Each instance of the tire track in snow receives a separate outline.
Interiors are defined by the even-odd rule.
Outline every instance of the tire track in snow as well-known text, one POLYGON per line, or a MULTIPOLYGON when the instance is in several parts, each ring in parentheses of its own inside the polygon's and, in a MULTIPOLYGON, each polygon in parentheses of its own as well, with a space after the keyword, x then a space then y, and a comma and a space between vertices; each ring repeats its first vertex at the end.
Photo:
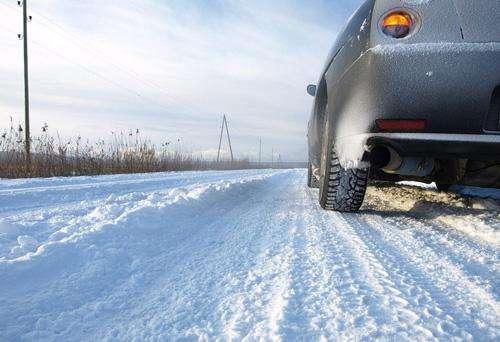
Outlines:
POLYGON ((287 319, 282 330, 284 339, 295 338, 308 340, 333 337, 339 339, 359 339, 365 337, 380 337, 380 329, 399 322, 400 326, 395 330, 388 329, 384 332, 392 336, 406 337, 413 336, 428 337, 432 334, 426 329, 413 324, 413 318, 419 313, 420 307, 412 307, 407 303, 409 299, 399 292, 392 281, 393 276, 373 255, 372 251, 363 247, 363 242, 346 233, 339 220, 332 218, 332 214, 323 212, 314 203, 312 190, 302 189, 307 195, 308 203, 304 205, 305 227, 297 257, 297 269, 294 275, 293 292, 286 315, 287 319))
MULTIPOLYGON (((290 180, 273 190, 281 195, 273 200, 280 203, 272 210, 258 208, 259 215, 263 220, 254 228, 268 230, 269 234, 261 236, 264 248, 258 255, 256 264, 242 274, 240 273, 230 275, 230 281, 237 292, 229 296, 218 309, 223 323, 225 336, 231 339, 268 340, 275 340, 279 338, 279 331, 284 315, 285 308, 289 305, 289 298, 291 294, 291 283, 293 276, 292 264, 295 257, 295 241, 300 224, 301 216, 295 211, 290 211, 291 207, 301 207, 293 203, 299 200, 289 196, 290 189, 297 187, 298 177, 289 177, 290 180)), ((289 174, 294 176, 296 172, 289 174)))
POLYGON ((134 335, 134 331, 120 332, 130 326, 130 320, 137 326, 144 326, 145 333, 157 336, 155 332, 164 332, 163 339, 213 339, 231 334, 235 336, 271 336, 280 318, 281 306, 286 304, 286 262, 288 253, 285 241, 288 224, 284 220, 282 225, 276 225, 276 204, 282 203, 289 182, 295 178, 292 172, 283 172, 237 192, 237 197, 228 196, 224 201, 209 199, 208 211, 179 223, 189 229, 196 228, 182 240, 177 239, 175 245, 167 244, 165 252, 142 262, 163 265, 166 270, 145 275, 155 281, 149 286, 140 288, 141 292, 130 304, 117 325, 122 327, 115 333, 123 338, 129 335, 134 335), (239 298, 243 298, 241 305, 237 306, 239 298))
POLYGON ((490 248, 476 244, 471 241, 467 242, 464 238, 455 234, 433 222, 420 221, 409 217, 403 221, 389 217, 383 217, 372 215, 366 215, 367 219, 373 220, 380 224, 387 226, 388 225, 406 232, 429 248, 440 258, 445 259, 459 269, 468 280, 491 293, 498 302, 500 295, 500 280, 497 275, 499 269, 498 264, 498 252, 490 248))
POLYGON ((309 293, 305 304, 310 304, 309 310, 311 314, 310 324, 318 336, 323 339, 333 337, 340 339, 358 339, 376 326, 376 318, 369 311, 366 306, 368 298, 372 292, 372 284, 366 279, 371 276, 362 272, 358 261, 337 234, 333 232, 329 216, 324 212, 320 215, 306 214, 308 227, 306 232, 309 242, 306 250, 310 263, 307 272, 314 274, 317 268, 321 269, 320 277, 308 283, 309 287, 305 290, 309 293), (310 233, 312 238, 308 238, 310 233))
POLYGON ((358 324, 354 326, 360 338, 380 338, 385 335, 395 339, 427 338, 431 335, 429 327, 425 322, 419 322, 421 308, 411 304, 410 299, 416 293, 408 294, 404 292, 406 285, 400 280, 406 278, 387 265, 386 258, 381 258, 378 250, 364 240, 347 222, 345 218, 349 214, 329 213, 329 223, 332 234, 337 235, 342 251, 348 251, 348 257, 352 259, 350 269, 354 269, 359 279, 356 283, 363 284, 359 288, 358 293, 354 292, 351 296, 362 296, 367 315, 372 317, 373 321, 368 324, 358 324))
POLYGON ((361 219, 351 216, 348 220, 350 226, 361 234, 366 241, 370 241, 377 246, 379 251, 394 251, 394 254, 399 254, 399 259, 405 261, 402 265, 410 274, 411 278, 417 281, 417 285, 425 289, 432 297, 432 301, 440 305, 440 310, 446 314, 445 319, 440 321, 440 327, 442 331, 453 335, 462 329, 468 333, 463 338, 472 337, 476 339, 485 337, 492 338, 498 337, 499 327, 499 305, 492 295, 476 284, 470 281, 463 274, 458 267, 439 256, 430 248, 407 232, 389 225, 381 219, 373 220, 366 216, 361 219))
MULTIPOLYGON (((292 265, 292 274, 291 295, 287 309, 284 315, 284 322, 279 333, 284 340, 293 338, 302 339, 318 339, 322 334, 320 325, 324 323, 329 324, 337 314, 335 309, 338 296, 331 283, 332 271, 326 261, 325 251, 319 247, 319 235, 317 226, 309 225, 309 217, 305 215, 298 221, 298 230, 294 244, 294 254, 292 265), (317 322, 319 317, 325 320, 317 322)), ((300 193, 301 188, 293 190, 301 197, 301 206, 308 206, 309 197, 306 192, 300 193)))
POLYGON ((404 220, 417 221, 430 225, 439 233, 446 233, 446 238, 468 247, 465 250, 480 251, 485 258, 497 259, 498 249, 500 241, 495 244, 490 243, 498 233, 484 239, 479 238, 500 228, 500 210, 496 209, 477 209, 467 207, 467 201, 452 194, 438 193, 423 189, 398 186, 391 188, 384 188, 384 192, 373 186, 368 188, 367 199, 364 206, 364 210, 395 220, 399 219, 404 220), (467 226, 478 226, 476 225, 488 227, 486 232, 481 232, 475 236, 468 231, 467 226), (458 220, 442 220, 443 217, 454 216, 458 220))
POLYGON ((449 234, 451 238, 469 246, 470 250, 486 250, 485 256, 496 254, 500 245, 500 206, 493 203, 488 204, 481 201, 477 203, 473 200, 459 197, 454 194, 438 192, 420 188, 396 185, 391 187, 384 186, 380 188, 376 186, 369 186, 364 208, 387 217, 416 219, 440 228, 438 229, 449 234), (475 202, 480 208, 473 207, 475 202))
MULTIPOLYGON (((427 202, 420 202, 407 212, 398 210, 398 205, 388 200, 391 196, 389 190, 389 194, 374 198, 369 194, 369 200, 365 203, 364 212, 374 214, 369 216, 383 225, 388 224, 407 232, 430 248, 439 256, 447 259, 462 271, 471 281, 493 293, 497 301, 500 296, 500 279, 497 275, 499 268, 499 252, 497 248, 482 241, 471 240, 471 237, 461 232, 463 228, 455 230, 453 226, 446 225, 440 221, 438 213, 454 211, 459 215, 464 212, 468 213, 467 218, 472 212, 483 214, 487 211, 459 207, 449 208, 449 203, 427 202), (393 214, 388 214, 389 208, 393 214)), ((415 202, 413 198, 401 197, 398 202, 415 202)), ((417 189, 407 189, 412 195, 417 189)), ((462 218, 462 225, 469 223, 462 218)), ((488 213, 488 216, 494 217, 495 213, 488 213)), ((442 196, 446 195, 436 194, 442 196)))
MULTIPOLYGON (((344 227, 359 238, 367 247, 376 259, 384 265, 390 282, 389 286, 401 299, 402 308, 411 310, 411 319, 408 323, 412 329, 414 328, 418 331, 417 335, 422 339, 437 338, 448 338, 460 336, 464 338, 470 337, 466 330, 454 323, 454 318, 449 315, 455 312, 449 309, 446 302, 441 301, 440 293, 436 291, 432 283, 415 271, 400 252, 385 241, 378 234, 371 232, 369 227, 358 222, 355 216, 346 214, 338 219, 344 222, 344 227), (447 326, 446 330, 441 329, 441 325, 447 326)), ((408 339, 414 335, 404 336, 408 339)))
POLYGON ((283 324, 280 330, 280 336, 284 339, 316 340, 325 336, 328 331, 334 329, 334 319, 341 314, 338 305, 340 295, 335 287, 334 270, 335 266, 330 264, 327 257, 328 252, 321 245, 322 233, 320 228, 322 223, 310 216, 306 209, 311 205, 311 197, 309 192, 304 191, 302 182, 294 190, 294 197, 300 198, 300 211, 304 213, 298 223, 298 230, 294 244, 294 253, 292 268, 291 296, 284 317, 283 324))
MULTIPOLYGON (((278 252, 267 250, 259 255, 256 266, 249 270, 244 278, 238 279, 233 276, 230 280, 234 287, 240 287, 241 291, 229 298, 220 310, 222 323, 226 326, 223 329, 225 336, 231 339, 258 339, 273 340, 277 339, 284 308, 288 304, 290 276, 290 260, 292 256, 292 248, 288 245, 278 252)), ((291 230, 291 234, 296 233, 291 230)))
POLYGON ((433 219, 430 221, 444 228, 450 229, 461 235, 467 235, 473 240, 468 240, 473 244, 478 244, 482 246, 482 249, 487 249, 500 248, 500 214, 495 218, 488 218, 484 219, 480 217, 479 213, 468 215, 466 219, 456 214, 450 213, 444 213, 439 215, 439 217, 433 219))

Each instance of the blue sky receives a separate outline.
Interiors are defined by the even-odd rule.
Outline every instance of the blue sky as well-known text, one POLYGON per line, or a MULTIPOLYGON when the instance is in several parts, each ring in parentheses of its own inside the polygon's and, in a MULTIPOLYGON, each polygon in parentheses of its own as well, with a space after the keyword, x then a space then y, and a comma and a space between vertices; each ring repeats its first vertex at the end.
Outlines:
MULTIPOLYGON (((63 136, 81 135, 93 139, 110 137, 110 132, 137 129, 157 142, 182 140, 182 149, 210 157, 216 152, 221 115, 227 114, 236 156, 255 158, 258 152, 258 139, 262 138, 265 158, 270 159, 272 148, 285 160, 306 160, 306 128, 311 102, 305 91, 306 84, 316 82, 328 51, 347 19, 360 4, 361 0, 302 1, 176 0, 170 1, 148 0, 85 0, 39 0, 29 2, 34 21, 29 24, 32 113, 32 124, 35 135, 46 122, 53 133, 58 132, 63 136)), ((14 35, 21 30, 21 13, 14 0, 0 0, 0 129, 7 128, 10 116, 15 122, 23 123, 22 42, 14 35)))

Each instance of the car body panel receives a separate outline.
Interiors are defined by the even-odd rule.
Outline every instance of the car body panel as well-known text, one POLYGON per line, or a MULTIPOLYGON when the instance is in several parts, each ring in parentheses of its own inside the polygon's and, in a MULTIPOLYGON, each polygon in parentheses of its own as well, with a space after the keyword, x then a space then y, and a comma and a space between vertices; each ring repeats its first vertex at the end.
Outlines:
POLYGON ((350 46, 349 50, 354 54, 354 51, 359 51, 358 55, 365 49, 369 47, 367 39, 360 40, 358 35, 369 32, 371 21, 371 16, 375 0, 368 0, 363 3, 354 13, 350 18, 346 26, 341 31, 329 53, 321 74, 324 74, 329 68, 333 60, 346 45, 350 46), (354 46, 354 45, 357 41, 359 43, 354 46))
POLYGON ((483 42, 500 41, 500 30, 496 29, 491 29, 500 26, 500 12, 497 7, 500 7, 500 1, 480 0, 453 0, 453 2, 459 18, 465 42, 483 42))
POLYGON ((315 168, 319 167, 322 138, 321 140, 323 130, 326 111, 326 98, 331 98, 327 93, 327 89, 331 89, 332 84, 327 84, 325 74, 330 70, 337 73, 336 77, 340 79, 341 74, 345 72, 352 63, 355 60, 369 47, 371 22, 373 7, 376 0, 368 0, 359 7, 351 17, 330 51, 318 82, 318 88, 308 126, 309 159, 315 168), (332 68, 332 66, 335 60, 335 64, 332 68))

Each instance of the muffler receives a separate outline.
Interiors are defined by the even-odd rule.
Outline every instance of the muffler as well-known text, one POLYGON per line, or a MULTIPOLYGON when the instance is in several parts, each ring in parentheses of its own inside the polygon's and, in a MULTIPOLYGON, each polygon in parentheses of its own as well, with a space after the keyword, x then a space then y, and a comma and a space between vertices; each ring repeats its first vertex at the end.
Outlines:
POLYGON ((433 171, 435 167, 435 161, 433 158, 417 157, 403 157, 391 147, 381 145, 383 146, 375 146, 370 153, 372 166, 382 170, 387 173, 409 176, 424 177, 429 176, 433 171))

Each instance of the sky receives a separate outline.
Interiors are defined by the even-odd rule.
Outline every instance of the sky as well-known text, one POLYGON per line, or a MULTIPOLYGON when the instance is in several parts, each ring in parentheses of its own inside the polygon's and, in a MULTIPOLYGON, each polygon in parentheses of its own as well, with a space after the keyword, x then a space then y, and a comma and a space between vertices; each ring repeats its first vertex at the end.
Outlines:
MULTIPOLYGON (((50 133, 68 137, 81 136, 92 140, 111 138, 111 132, 126 132, 139 129, 142 135, 150 138, 156 143, 175 142, 172 147, 211 158, 216 154, 222 114, 227 115, 235 157, 257 159, 261 138, 264 160, 279 156, 286 161, 305 161, 307 156, 306 131, 312 100, 305 92, 307 84, 316 82, 329 50, 346 21, 360 4, 362 0, 211 0, 58 0, 29 0, 29 14, 33 17, 28 27, 32 135, 40 134, 42 126, 47 123, 50 133)), ((22 42, 16 35, 22 31, 22 12, 15 0, 0 0, 0 130, 8 129, 11 117, 15 124, 24 124, 22 42)))

